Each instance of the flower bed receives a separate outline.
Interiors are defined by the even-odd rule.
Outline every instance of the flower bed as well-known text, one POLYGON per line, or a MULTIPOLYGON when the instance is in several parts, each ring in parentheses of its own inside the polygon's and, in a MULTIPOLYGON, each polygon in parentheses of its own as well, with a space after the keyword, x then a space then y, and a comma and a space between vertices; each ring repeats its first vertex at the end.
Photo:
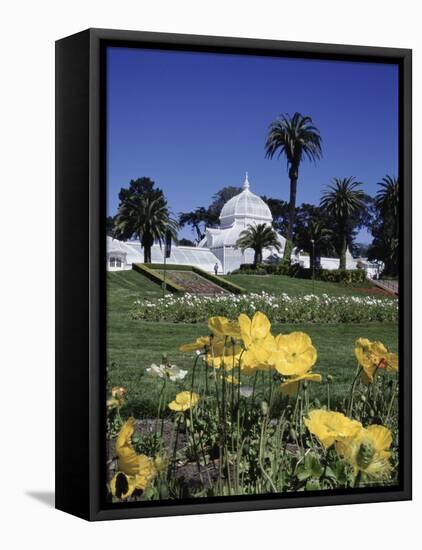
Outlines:
POLYGON ((398 387, 399 357, 379 341, 372 341, 362 335, 355 343, 356 371, 352 371, 350 391, 339 407, 335 408, 331 398, 334 378, 318 372, 318 351, 309 335, 301 331, 275 334, 266 315, 257 310, 251 318, 243 313, 235 321, 221 316, 209 317, 207 334, 179 346, 180 351, 192 355, 191 376, 163 357, 163 363, 145 369, 148 374, 162 381, 156 417, 146 422, 148 429, 141 431, 145 421, 137 421, 133 415, 125 419, 121 415, 127 392, 123 386, 113 386, 107 404, 107 432, 109 443, 108 497, 111 502, 178 499, 182 495, 190 497, 241 495, 345 489, 362 487, 396 485, 398 474, 398 387), (326 397, 323 404, 312 396, 314 384, 325 385, 326 397), (183 381, 181 392, 172 385, 175 381, 183 381), (166 418, 170 412, 173 420, 173 430, 166 418), (262 383, 259 391, 256 385, 259 377, 262 383), (202 369, 206 375, 202 378, 197 375, 202 369))
POLYGON ((389 298, 361 297, 349 296, 333 297, 325 294, 319 295, 308 295, 291 297, 284 293, 277 296, 263 292, 259 294, 212 296, 198 296, 187 294, 183 296, 175 296, 169 295, 159 299, 142 299, 135 302, 131 314, 132 318, 153 321, 186 322, 204 322, 211 316, 226 316, 230 318, 236 318, 241 313, 252 315, 258 310, 264 312, 272 322, 281 323, 349 323, 398 321, 398 300, 389 298))

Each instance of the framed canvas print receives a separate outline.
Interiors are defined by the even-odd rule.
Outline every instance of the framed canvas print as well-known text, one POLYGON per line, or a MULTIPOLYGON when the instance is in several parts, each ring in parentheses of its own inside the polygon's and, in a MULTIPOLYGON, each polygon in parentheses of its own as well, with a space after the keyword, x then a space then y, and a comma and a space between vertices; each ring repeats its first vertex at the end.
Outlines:
POLYGON ((56 508, 92 520, 402 500, 411 499, 411 50, 91 29, 56 42, 57 319, 56 356, 56 508))

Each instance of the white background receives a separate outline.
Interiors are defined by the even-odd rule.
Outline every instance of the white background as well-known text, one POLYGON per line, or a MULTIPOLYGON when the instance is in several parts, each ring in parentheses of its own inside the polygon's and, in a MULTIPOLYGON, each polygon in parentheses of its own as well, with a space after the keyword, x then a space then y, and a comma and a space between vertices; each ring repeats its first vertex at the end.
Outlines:
MULTIPOLYGON (((90 524, 54 510, 51 505, 53 488, 54 378, 54 40, 89 27, 97 27, 399 47, 414 48, 414 203, 421 204, 420 130, 422 89, 421 74, 421 20, 416 1, 358 0, 347 2, 323 0, 273 1, 186 0, 160 1, 128 0, 18 1, 2 3, 0 42, 0 184, 1 230, 0 311, 1 327, 0 358, 1 362, 0 401, 2 409, 0 428, 0 541, 3 548, 104 548, 133 547, 206 549, 233 545, 237 548, 283 548, 396 549, 407 541, 420 539, 421 505, 421 469, 415 468, 415 498, 413 502, 185 517, 90 524)), ((421 412, 418 389, 421 385, 418 332, 419 279, 415 276, 415 356, 414 367, 415 407, 415 466, 419 464, 422 449, 420 435, 421 412)), ((421 225, 415 212, 414 242, 420 243, 421 225)), ((415 246, 415 274, 421 273, 420 248, 415 246)), ((77 402, 78 388, 69 388, 77 402)))

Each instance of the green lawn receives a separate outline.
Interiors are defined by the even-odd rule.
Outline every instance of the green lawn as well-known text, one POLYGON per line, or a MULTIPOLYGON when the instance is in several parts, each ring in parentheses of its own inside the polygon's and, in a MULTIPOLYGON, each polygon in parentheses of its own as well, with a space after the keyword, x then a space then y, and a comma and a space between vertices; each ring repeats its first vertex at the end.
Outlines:
MULTIPOLYGON (((128 390, 128 403, 126 412, 139 417, 153 415, 157 409, 160 383, 145 374, 145 370, 152 362, 159 363, 163 353, 167 353, 171 361, 191 372, 194 355, 180 353, 177 348, 183 343, 188 342, 200 335, 207 334, 206 324, 186 324, 154 323, 132 320, 128 315, 134 300, 142 296, 155 297, 161 296, 161 288, 134 271, 122 272, 108 273, 108 377, 110 385, 124 385, 128 390)), ((333 396, 335 400, 341 398, 347 390, 355 369, 354 342, 359 336, 380 340, 397 352, 398 342, 397 324, 391 323, 370 323, 372 324, 335 325, 273 325, 273 333, 301 330, 307 332, 311 337, 318 351, 318 361, 314 370, 324 375, 330 374, 334 376, 333 396)), ((280 290, 293 294, 307 293, 306 286, 313 283, 275 275, 271 288, 276 292, 275 287, 280 284, 280 290), (284 281, 288 287, 282 286, 284 281)), ((263 281, 271 277, 238 276, 229 278, 245 287, 243 279, 263 281)), ((332 291, 320 290, 321 292, 345 294, 344 288, 328 283, 319 283, 332 291)), ((169 383, 169 398, 182 389, 186 389, 187 385, 169 383)), ((322 384, 313 384, 312 391, 322 398, 327 388, 322 384)), ((201 369, 200 383, 204 375, 201 369)))
POLYGON ((353 287, 349 287, 339 284, 320 281, 315 281, 302 279, 279 275, 240 275, 235 275, 225 276, 226 279, 244 288, 250 292, 266 292, 275 294, 284 292, 290 295, 297 295, 313 293, 317 294, 321 294, 325 293, 332 296, 357 295, 361 296, 366 294, 379 293, 372 283, 368 282, 358 284, 353 287))

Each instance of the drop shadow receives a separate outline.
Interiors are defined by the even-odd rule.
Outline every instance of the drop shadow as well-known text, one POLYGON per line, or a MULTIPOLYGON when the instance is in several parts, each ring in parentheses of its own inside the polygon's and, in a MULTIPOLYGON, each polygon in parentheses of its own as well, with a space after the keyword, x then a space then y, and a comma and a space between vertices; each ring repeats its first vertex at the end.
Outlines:
POLYGON ((54 508, 55 504, 55 492, 53 491, 26 491, 25 494, 30 497, 34 499, 51 508, 54 508))

